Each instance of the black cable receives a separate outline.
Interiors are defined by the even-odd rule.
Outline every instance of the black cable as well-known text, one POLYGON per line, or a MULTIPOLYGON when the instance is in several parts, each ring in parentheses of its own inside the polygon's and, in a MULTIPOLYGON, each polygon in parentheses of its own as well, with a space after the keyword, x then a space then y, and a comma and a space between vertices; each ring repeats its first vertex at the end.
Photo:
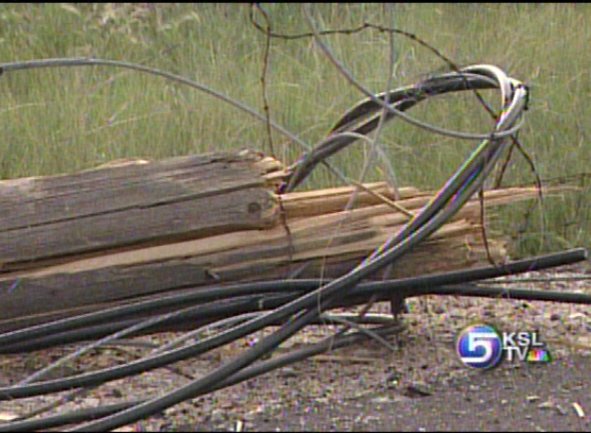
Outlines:
MULTIPOLYGON (((272 335, 262 340, 251 349, 206 376, 168 394, 137 406, 118 414, 85 426, 85 428, 113 428, 138 419, 152 412, 164 409, 192 395, 198 395, 215 382, 247 366, 265 353, 272 350, 285 339, 292 335, 320 314, 324 308, 328 308, 338 295, 345 296, 358 283, 383 267, 393 262, 431 234, 452 217, 481 185, 500 157, 505 147, 505 140, 484 141, 473 154, 456 172, 434 199, 393 238, 388 241, 365 262, 344 276, 264 315, 229 330, 217 336, 219 342, 225 338, 243 336, 253 329, 261 329, 273 321, 297 314, 295 319, 290 320, 272 335)), ((512 88, 512 98, 503 101, 503 108, 507 110, 501 118, 495 130, 510 128, 520 115, 523 102, 523 88, 512 88)), ((500 88, 508 85, 507 78, 502 72, 479 66, 472 69, 482 73, 488 73, 496 79, 500 88)), ((508 93, 503 89, 503 95, 508 98, 508 93)))
MULTIPOLYGON (((247 366, 261 356, 274 350, 280 343, 294 334, 313 318, 323 311, 323 307, 331 301, 332 297, 328 296, 320 301, 318 307, 311 305, 308 310, 297 315, 295 319, 289 321, 273 334, 260 341, 255 346, 209 374, 163 396, 154 399, 100 420, 83 425, 79 430, 100 430, 116 428, 158 412, 179 402, 202 394, 215 383, 247 366)), ((390 252, 386 253, 374 261, 367 264, 365 269, 356 274, 350 273, 322 288, 335 290, 346 288, 350 280, 354 283, 356 278, 372 269, 372 265, 377 266, 385 261, 391 255, 402 250, 396 247, 390 252)), ((275 310, 261 319, 264 319, 285 312, 305 302, 310 295, 304 295, 296 300, 275 310)), ((254 319, 244 326, 253 325, 260 321, 254 319)), ((318 295, 317 290, 311 295, 318 295)))
MULTIPOLYGON (((411 87, 405 87, 376 95, 377 99, 385 101, 388 96, 388 103, 397 110, 404 111, 431 97, 448 93, 467 90, 488 89, 498 87, 496 81, 485 75, 466 72, 459 74, 448 74, 429 78, 411 87)), ((320 143, 312 150, 308 152, 291 167, 292 172, 290 176, 286 192, 292 191, 309 175, 316 165, 347 146, 358 139, 353 136, 338 135, 338 133, 348 130, 362 119, 382 110, 381 106, 370 99, 363 101, 348 111, 339 119, 331 130, 328 137, 320 143)), ((367 135, 377 127, 381 113, 357 125, 353 132, 360 134, 367 135)), ((384 120, 390 120, 396 116, 393 112, 387 112, 384 120)))
MULTIPOLYGON (((492 169, 504 149, 504 140, 494 140, 482 144, 454 175, 423 211, 401 230, 398 235, 387 242, 367 261, 344 276, 271 312, 221 334, 220 339, 247 332, 252 328, 261 329, 274 320, 285 318, 301 310, 296 319, 289 322, 272 335, 262 340, 253 348, 210 374, 166 395, 119 414, 85 426, 87 428, 113 428, 146 416, 151 411, 158 411, 174 404, 192 393, 197 395, 214 382, 235 372, 253 362, 264 353, 271 350, 282 341, 292 335, 321 313, 339 293, 344 296, 358 283, 384 266, 393 262, 435 231, 460 209, 471 196, 481 185, 492 169), (319 309, 313 308, 317 302, 319 309)), ((499 125, 509 128, 519 115, 521 99, 507 104, 505 116, 501 118, 499 125)), ((502 72, 489 72, 498 79, 499 87, 505 85, 502 72)), ((487 69, 476 66, 475 70, 487 69)))
MULTIPOLYGON (((585 258, 585 250, 579 249, 557 255, 553 254, 511 263, 501 267, 486 267, 463 271, 457 271, 427 276, 388 281, 384 282, 364 283, 351 293, 351 297, 362 296, 360 302, 365 302, 363 296, 371 296, 375 292, 387 292, 391 295, 393 290, 398 290, 400 296, 406 297, 425 292, 417 289, 422 287, 431 288, 443 285, 455 284, 459 281, 472 281, 554 266, 558 263, 566 264, 585 258)), ((54 345, 71 343, 86 339, 101 337, 137 323, 137 319, 104 324, 97 327, 89 327, 56 334, 48 333, 45 338, 30 338, 21 331, 21 339, 16 343, 0 346, 0 353, 10 353, 33 350, 54 345)), ((194 309, 194 314, 185 313, 187 322, 193 322, 193 328, 207 323, 206 317, 212 317, 211 320, 230 315, 275 307, 292 300, 295 295, 291 294, 277 295, 277 298, 263 298, 259 297, 235 300, 230 303, 226 301, 198 307, 194 309)), ((275 290, 284 286, 290 289, 309 290, 319 284, 318 280, 294 280, 286 284, 263 284, 263 289, 275 290)), ((568 302, 585 302, 585 295, 570 297, 563 293, 550 294, 545 291, 547 299, 568 302)), ((249 284, 226 287, 228 295, 236 293, 233 289, 252 288, 249 284)), ((439 294, 461 294, 462 289, 457 287, 444 292, 442 288, 439 294)), ((338 305, 351 306, 351 302, 345 302, 338 305)), ((177 316, 176 325, 184 322, 177 316)), ((33 331, 38 331, 40 327, 33 327, 33 331)), ((501 296, 496 291, 492 296, 501 296)), ((91 316, 89 323, 95 323, 91 316)), ((54 327, 49 324, 49 331, 54 327)), ((480 296, 477 292, 472 296, 480 296)), ((184 299, 186 294, 179 296, 184 299)), ((132 304, 129 308, 136 308, 132 304)), ((113 310, 120 310, 120 306, 113 310)), ((429 289, 430 293, 436 291, 429 289)), ((529 293, 528 296, 536 297, 529 293)), ((124 314, 125 310, 118 313, 124 314)), ((515 297, 520 295, 509 295, 515 297)), ((75 322, 79 323, 76 317, 75 322)))
MULTIPOLYGON (((96 312, 88 313, 26 328, 7 332, 0 334, 0 347, 7 344, 33 338, 52 334, 98 323, 104 323, 120 317, 130 317, 136 314, 141 314, 169 307, 185 306, 209 301, 218 300, 241 295, 252 295, 262 292, 280 291, 275 289, 278 285, 278 281, 263 281, 261 282, 235 284, 224 287, 215 286, 209 287, 198 287, 180 294, 172 295, 160 295, 156 298, 113 307, 96 312)), ((285 281, 281 280, 280 290, 286 290, 291 287, 296 288, 302 283, 296 281, 285 281)), ((308 280, 311 288, 313 285, 312 280, 308 280)))
MULTIPOLYGON (((555 302, 591 305, 591 295, 580 293, 572 293, 556 291, 521 289, 508 289, 501 287, 464 284, 465 285, 441 286, 409 289, 403 288, 398 291, 399 297, 404 298, 426 295, 451 295, 473 297, 483 297, 522 300, 555 302)), ((79 329, 72 331, 26 341, 1 348, 0 353, 20 353, 102 337, 139 323, 140 319, 133 319, 79 329)), ((259 307, 261 301, 254 301, 247 299, 236 304, 234 308, 221 311, 218 316, 212 316, 206 320, 197 313, 190 315, 186 314, 174 321, 174 327, 167 326, 167 322, 153 325, 148 329, 132 334, 133 336, 151 333, 199 327, 206 325, 217 319, 248 312, 261 311, 259 307)), ((334 307, 350 307, 365 303, 371 296, 376 295, 376 301, 385 301, 391 299, 392 291, 387 281, 381 283, 360 285, 351 292, 348 299, 337 303, 334 307)), ((290 292, 274 298, 264 298, 263 304, 265 310, 293 300, 299 296, 301 292, 290 292)), ((166 321, 171 322, 173 318, 166 321)))
POLYGON ((43 418, 5 423, 0 423, 0 432, 13 432, 44 431, 51 428, 87 421, 103 417, 133 406, 142 400, 126 402, 90 408, 81 409, 58 415, 51 416, 43 418))
MULTIPOLYGON (((509 289, 494 287, 486 287, 471 285, 463 285, 451 287, 437 287, 433 288, 423 287, 424 292, 420 294, 445 295, 449 294, 466 296, 499 297, 523 300, 539 300, 582 303, 591 304, 591 295, 550 291, 537 291, 526 289, 509 289)), ((15 422, 0 426, 0 432, 7 431, 24 431, 44 429, 90 420, 109 415, 130 407, 131 407, 145 400, 141 400, 81 410, 42 419, 15 422)), ((231 381, 222 382, 216 389, 231 385, 319 353, 323 351, 319 343, 260 363, 246 369, 233 376, 231 381)), ((338 348, 355 342, 346 343, 343 337, 339 337, 330 343, 332 348, 338 348)), ((378 291, 379 287, 365 287, 365 290, 374 289, 378 291)), ((408 296, 416 296, 421 295, 414 291, 408 296)), ((362 334, 357 335, 348 337, 362 338, 362 334)), ((385 285, 380 283, 371 283, 375 286, 385 285)), ((401 292, 406 295, 406 289, 401 292)))
POLYGON ((260 342, 254 347, 209 374, 165 395, 137 405, 122 412, 82 426, 79 430, 99 430, 112 428, 132 422, 150 415, 187 399, 192 398, 207 392, 208 387, 221 380, 228 375, 233 374, 248 365, 262 355, 271 351, 284 340, 298 331, 312 318, 318 315, 323 309, 323 304, 329 304, 325 300, 317 309, 313 308, 301 313, 294 319, 289 321, 280 329, 260 342))
POLYGON ((191 323, 194 328, 216 320, 221 317, 226 317, 247 312, 268 310, 280 306, 294 297, 285 294, 269 295, 265 296, 254 293, 250 296, 243 296, 230 299, 224 299, 209 303, 185 308, 153 318, 140 317, 131 319, 112 320, 108 322, 56 333, 47 334, 41 337, 31 338, 22 338, 17 342, 0 346, 0 354, 7 353, 25 352, 35 350, 39 350, 62 344, 69 344, 81 341, 104 337, 124 329, 138 326, 143 323, 147 324, 142 328, 130 333, 129 336, 134 336, 166 330, 177 329, 180 323, 191 323))
MULTIPOLYGON (((168 406, 192 395, 199 395, 221 380, 235 374, 264 354, 272 350, 285 339, 316 319, 320 313, 346 299, 360 281, 370 276, 383 267, 395 261, 431 234, 452 217, 484 182, 505 149, 505 140, 494 138, 491 134, 491 140, 483 142, 468 160, 460 167, 434 199, 394 237, 387 242, 366 261, 348 274, 312 291, 244 324, 236 326, 194 346, 192 350, 203 350, 207 347, 214 348, 240 337, 291 317, 277 332, 261 341, 254 347, 220 368, 188 385, 159 398, 141 404, 120 414, 87 426, 86 428, 113 428, 168 406)), ((508 98, 503 104, 504 113, 495 131, 505 129, 503 137, 514 132, 508 130, 522 113, 524 93, 523 86, 511 86, 512 97, 503 89, 503 94, 508 98)), ((103 64, 126 67, 147 72, 148 68, 116 62, 81 59, 73 60, 36 61, 16 64, 1 65, 6 71, 34 67, 103 64)), ((465 70, 495 79, 500 87, 507 86, 509 81, 503 73, 498 74, 489 67, 477 66, 465 70)), ((89 326, 83 318, 81 327, 89 326)), ((157 75, 165 76, 163 72, 156 71, 157 75)), ((22 334, 13 341, 16 345, 22 334)), ((445 76, 436 77, 445 82, 445 76)), ((173 351, 163 355, 172 355, 173 351)), ((399 116, 406 116, 400 111, 399 116)))
MULTIPOLYGON (((22 343, 37 337, 48 336, 97 323, 111 322, 122 317, 129 317, 135 314, 144 314, 168 307, 189 305, 210 300, 219 300, 242 295, 254 295, 272 292, 293 291, 308 291, 319 287, 321 280, 283 280, 236 284, 223 287, 198 287, 188 292, 111 308, 98 312, 81 315, 6 333, 0 335, 0 354, 11 343, 22 343)), ((383 283, 388 285, 388 290, 413 289, 421 287, 430 287, 455 284, 483 279, 493 278, 569 264, 587 259, 586 249, 573 249, 568 251, 529 258, 494 267, 490 266, 467 270, 463 270, 392 280, 383 283)), ((359 287, 378 287, 381 283, 362 283, 359 287)), ((110 328, 105 332, 113 332, 121 328, 110 328)))
MULTIPOLYGON (((570 263, 586 258, 586 251, 582 249, 576 249, 563 253, 553 254, 511 263, 499 268, 487 267, 465 271, 457 271, 429 276, 382 282, 367 283, 358 288, 359 292, 352 292, 354 296, 361 295, 360 303, 380 289, 384 291, 383 296, 390 296, 393 289, 403 289, 405 296, 411 296, 419 289, 424 294, 443 294, 447 290, 446 294, 461 294, 460 289, 444 289, 436 287, 447 282, 453 283, 457 281, 470 281, 510 274, 520 271, 540 269, 544 267, 570 263)), ((137 361, 124 365, 98 371, 55 380, 31 384, 21 387, 6 387, 0 388, 0 400, 23 397, 59 391, 75 387, 96 385, 108 381, 143 372, 194 356, 238 338, 235 326, 222 339, 218 336, 207 339, 188 347, 177 349, 155 357, 137 361)), ((515 289, 497 289, 491 292, 490 296, 507 296, 514 297, 515 289)), ((471 287, 474 296, 486 296, 486 291, 478 287, 471 287)), ((258 329, 251 327, 239 334, 246 335, 258 329)), ((556 300, 568 294, 558 293, 556 300)), ((353 295, 347 302, 354 302, 353 295)), ((585 295, 575 294, 570 294, 580 297, 585 295)))
MULTIPOLYGON (((216 385, 210 392, 233 385, 257 376, 330 350, 345 347, 367 338, 365 334, 358 332, 351 334, 334 338, 330 337, 320 342, 296 349, 289 353, 263 361, 239 372, 216 385)), ((40 430, 86 421, 106 416, 146 401, 144 399, 80 410, 40 419, 11 422, 0 426, 0 432, 8 432, 40 430)), ((371 329, 380 336, 385 336, 392 333, 398 332, 403 328, 399 325, 389 325, 371 329)))

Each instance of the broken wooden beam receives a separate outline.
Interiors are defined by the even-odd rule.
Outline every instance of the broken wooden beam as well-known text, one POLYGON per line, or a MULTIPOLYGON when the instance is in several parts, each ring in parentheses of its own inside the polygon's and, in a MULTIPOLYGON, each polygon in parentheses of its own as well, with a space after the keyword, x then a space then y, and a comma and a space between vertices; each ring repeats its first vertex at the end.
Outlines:
MULTIPOLYGON (((0 181, 0 203, 4 204, 0 218, 0 332, 148 296, 204 285, 267 279, 335 277, 347 271, 396 232, 431 199, 431 194, 410 187, 400 188, 400 198, 393 209, 394 194, 385 183, 366 184, 359 193, 352 209, 344 210, 355 187, 342 187, 277 195, 277 187, 286 172, 278 161, 255 152, 246 151, 235 154, 218 154, 182 157, 153 162, 138 160, 115 163, 71 175, 0 181)), ((481 265, 487 262, 481 235, 479 201, 473 199, 447 224, 398 262, 390 277, 405 277, 481 265)), ((538 193, 533 188, 514 188, 486 192, 486 206, 495 206, 533 197, 538 193)), ((490 252, 496 261, 507 258, 503 239, 489 239, 490 252)))
POLYGON ((273 225, 276 218, 277 205, 263 175, 279 170, 280 164, 251 151, 237 154, 213 154, 173 158, 162 161, 131 160, 113 163, 75 174, 0 181, 0 266, 2 271, 35 267, 54 260, 63 262, 65 257, 133 247, 192 237, 203 237, 242 229, 265 228, 273 225))

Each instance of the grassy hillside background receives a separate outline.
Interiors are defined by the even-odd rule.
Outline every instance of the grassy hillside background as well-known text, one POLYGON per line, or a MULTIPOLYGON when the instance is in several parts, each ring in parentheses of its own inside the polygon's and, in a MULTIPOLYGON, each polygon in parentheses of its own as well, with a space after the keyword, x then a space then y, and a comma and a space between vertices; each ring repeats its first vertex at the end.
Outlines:
MULTIPOLYGON (((12 72, 0 77, 0 177, 5 178, 70 172, 124 157, 163 157, 220 150, 250 148, 268 151, 266 126, 227 104, 187 87, 136 72, 106 67, 85 67, 12 72)), ((590 108, 591 84, 591 7, 587 5, 468 5, 395 5, 390 12, 380 4, 324 5, 314 7, 314 17, 322 28, 351 28, 367 22, 398 27, 424 39, 458 64, 492 63, 531 86, 531 104, 519 139, 535 161, 540 177, 548 179, 591 172, 590 108)), ((52 57, 89 56, 140 63, 183 75, 263 111, 261 76, 266 38, 251 25, 248 5, 102 4, 53 4, 31 5, 0 5, 0 63, 52 57)), ((338 72, 309 38, 290 41, 272 39, 266 81, 271 117, 311 144, 317 143, 342 113, 363 97, 338 72)), ((547 233, 545 245, 541 245, 539 215, 535 209, 528 225, 524 226, 526 205, 504 210, 494 226, 515 236, 514 250, 517 255, 591 245, 591 179, 577 178, 571 182, 581 190, 546 199, 547 233)), ((387 126, 381 137, 401 184, 437 189, 477 144, 434 135, 397 120, 387 126)), ((364 85, 376 92, 384 91, 388 76, 389 42, 387 34, 369 30, 353 35, 336 35, 325 38, 337 56, 364 85)), ((425 102, 410 113, 420 119, 451 129, 487 133, 492 123, 472 94, 457 94, 425 102)), ((427 50, 402 36, 394 36, 395 57, 393 87, 411 84, 447 66, 427 50)), ((310 31, 300 5, 273 4, 265 6, 275 32, 295 33, 310 31)), ((368 149, 361 143, 333 158, 335 165, 356 178, 368 149)), ((533 177, 523 158, 515 154, 504 184, 533 183, 533 177)), ((279 134, 272 134, 277 156, 291 164, 302 150, 279 134)), ((334 180, 321 168, 304 187, 334 184, 334 180)), ((369 174, 368 181, 384 178, 378 167, 369 174)), ((499 96, 491 90, 486 99, 496 102, 499 96)))

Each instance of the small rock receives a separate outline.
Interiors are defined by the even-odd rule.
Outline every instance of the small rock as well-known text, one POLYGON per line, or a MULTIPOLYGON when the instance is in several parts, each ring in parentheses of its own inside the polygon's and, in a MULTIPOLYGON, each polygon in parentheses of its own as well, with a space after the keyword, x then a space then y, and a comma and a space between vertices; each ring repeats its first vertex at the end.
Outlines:
POLYGON ((540 397, 536 395, 529 395, 531 396, 527 396, 526 399, 529 402, 534 402, 540 400, 540 397))
POLYGON ((219 402, 219 407, 220 407, 224 409, 230 409, 234 407, 235 403, 235 402, 229 399, 224 399, 219 402))
POLYGON ((9 422, 18 418, 20 417, 16 414, 11 412, 0 412, 0 422, 9 422))
POLYGON ((398 386, 401 378, 401 374, 399 372, 393 371, 395 372, 392 372, 386 376, 386 384, 387 388, 394 388, 398 386))
POLYGON ((572 405, 576 413, 579 418, 585 418, 585 413, 583 409, 579 403, 575 402, 571 404, 572 405))
POLYGON ((225 422, 225 420, 224 411, 218 409, 214 409, 211 413, 210 419, 212 423, 217 424, 219 424, 225 422))
POLYGON ((119 398, 123 397, 123 394, 119 389, 115 388, 116 389, 112 389, 111 394, 114 397, 119 398))
POLYGON ((137 426, 123 426, 113 430, 111 431, 116 432, 123 432, 121 433, 133 432, 137 431, 137 426))
POLYGON ((568 414, 567 410, 560 405, 559 406, 557 403, 556 408, 557 411, 560 415, 565 416, 568 414))
POLYGON ((556 406, 554 402, 550 400, 548 400, 538 405, 538 408, 543 410, 555 408, 555 406, 556 406))
POLYGON ((414 382, 406 387, 406 394, 410 397, 420 397, 429 396, 433 394, 433 392, 428 385, 422 382, 414 382))
POLYGON ((299 376, 295 369, 291 367, 283 367, 285 368, 281 369, 280 374, 283 378, 294 378, 299 376))
POLYGON ((379 404, 392 403, 392 400, 387 397, 383 396, 381 396, 371 399, 372 403, 379 404))
POLYGON ((90 406, 95 407, 100 405, 100 400, 97 398, 92 397, 90 398, 85 399, 85 402, 88 402, 90 406))

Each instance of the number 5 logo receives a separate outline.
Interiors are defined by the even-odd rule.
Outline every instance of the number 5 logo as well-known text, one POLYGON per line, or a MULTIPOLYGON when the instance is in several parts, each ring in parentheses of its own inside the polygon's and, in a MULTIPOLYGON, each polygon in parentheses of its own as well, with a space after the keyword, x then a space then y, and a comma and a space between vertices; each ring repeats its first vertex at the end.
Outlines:
POLYGON ((468 366, 478 368, 489 368, 497 365, 501 358, 502 354, 502 347, 501 340, 498 333, 491 326, 485 325, 475 325, 467 328, 462 331, 459 336, 456 349, 461 361, 468 366))

